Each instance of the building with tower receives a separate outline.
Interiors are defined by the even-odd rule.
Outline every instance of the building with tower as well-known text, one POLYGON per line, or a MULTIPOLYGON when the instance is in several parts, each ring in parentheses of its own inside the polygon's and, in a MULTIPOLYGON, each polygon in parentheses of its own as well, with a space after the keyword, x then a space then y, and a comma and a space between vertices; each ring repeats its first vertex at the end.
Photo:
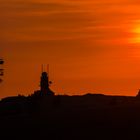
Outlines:
POLYGON ((43 71, 41 76, 40 85, 40 92, 41 96, 51 95, 52 97, 54 94, 53 90, 52 92, 51 90, 49 86, 50 86, 51 82, 50 80, 49 82, 49 78, 48 73, 43 71))
POLYGON ((50 85, 53 83, 50 81, 49 80, 49 64, 47 67, 47 73, 44 69, 42 65, 42 71, 40 79, 40 90, 35 91, 33 95, 32 93, 32 96, 37 97, 44 97, 49 96, 53 96, 56 94, 50 89, 50 85))

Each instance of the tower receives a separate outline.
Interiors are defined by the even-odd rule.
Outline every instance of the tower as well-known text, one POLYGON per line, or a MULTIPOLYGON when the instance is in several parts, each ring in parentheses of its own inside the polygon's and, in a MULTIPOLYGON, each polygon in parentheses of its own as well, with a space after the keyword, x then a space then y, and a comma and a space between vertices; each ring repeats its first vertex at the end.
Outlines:
POLYGON ((42 67, 42 72, 40 82, 40 88, 41 96, 50 95, 54 95, 54 92, 50 90, 50 88, 49 87, 51 82, 49 80, 49 75, 48 77, 49 69, 49 65, 46 67, 48 67, 47 70, 48 68, 48 73, 44 71, 43 66, 42 67))

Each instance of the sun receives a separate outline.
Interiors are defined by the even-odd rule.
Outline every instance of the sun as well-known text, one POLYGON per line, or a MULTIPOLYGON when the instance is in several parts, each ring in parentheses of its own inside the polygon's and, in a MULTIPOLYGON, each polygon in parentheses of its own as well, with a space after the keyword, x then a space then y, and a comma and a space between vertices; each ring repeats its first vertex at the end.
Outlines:
POLYGON ((140 42, 140 20, 136 20, 132 25, 132 27, 130 31, 131 35, 130 42, 131 43, 139 44, 140 42))

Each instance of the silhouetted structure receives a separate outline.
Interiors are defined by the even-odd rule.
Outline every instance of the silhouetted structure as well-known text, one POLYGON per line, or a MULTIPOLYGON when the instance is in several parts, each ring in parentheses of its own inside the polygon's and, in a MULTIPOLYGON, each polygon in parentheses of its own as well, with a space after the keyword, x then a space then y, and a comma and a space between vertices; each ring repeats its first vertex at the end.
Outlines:
POLYGON ((42 72, 40 84, 40 92, 41 96, 50 95, 52 95, 53 97, 54 93, 54 92, 50 90, 49 86, 51 83, 49 80, 49 78, 47 72, 42 72))
MULTIPOLYGON (((4 69, 2 68, 0 68, 0 76, 3 76, 4 74, 4 69)), ((0 65, 3 65, 4 64, 4 60, 0 58, 0 65)), ((2 82, 2 79, 0 77, 0 82, 2 82)))

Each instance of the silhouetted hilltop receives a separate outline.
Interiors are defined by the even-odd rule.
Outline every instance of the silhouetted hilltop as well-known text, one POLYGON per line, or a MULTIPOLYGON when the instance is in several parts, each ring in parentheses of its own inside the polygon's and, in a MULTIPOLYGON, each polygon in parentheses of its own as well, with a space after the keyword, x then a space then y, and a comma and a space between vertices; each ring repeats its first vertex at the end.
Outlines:
POLYGON ((140 126, 140 91, 136 97, 130 96, 112 96, 101 94, 91 94, 89 93, 81 96, 75 95, 76 96, 60 95, 55 95, 53 91, 49 88, 49 79, 47 73, 42 72, 40 83, 40 90, 36 91, 32 94, 28 96, 23 96, 19 95, 14 97, 8 97, 1 99, 0 104, 0 125, 2 129, 1 131, 1 138, 6 139, 9 137, 11 139, 30 139, 37 140, 41 139, 56 140, 79 140, 83 139, 88 140, 105 140, 103 139, 112 140, 122 140, 140 138, 139 134, 140 126))
POLYGON ((107 136, 107 139, 120 139, 129 138, 128 131, 131 131, 131 134, 137 130, 140 126, 140 99, 136 97, 118 96, 111 96, 100 94, 86 94, 82 96, 69 96, 65 95, 45 96, 38 96, 33 94, 33 95, 25 97, 26 96, 19 96, 3 98, 0 102, 0 123, 3 130, 3 134, 9 132, 12 136, 16 137, 23 136, 23 137, 29 135, 30 138, 35 139, 41 139, 45 138, 52 139, 65 139, 69 140, 74 139, 83 139, 81 138, 88 139, 105 139, 107 136))
POLYGON ((11 115, 15 113, 16 114, 21 113, 25 114, 43 111, 41 112, 47 111, 47 109, 60 109, 64 108, 68 109, 68 108, 72 110, 77 109, 81 110, 85 108, 88 109, 110 108, 119 107, 139 107, 140 105, 140 101, 139 96, 135 97, 129 96, 112 96, 101 94, 91 94, 89 93, 81 96, 79 95, 72 96, 64 95, 59 95, 51 96, 45 95, 47 96, 41 96, 38 90, 38 94, 36 94, 36 93, 26 97, 21 95, 13 97, 8 97, 1 99, 0 104, 0 114, 3 115, 9 114, 9 116, 11 112, 11 115))
POLYGON ((0 115, 2 116, 11 115, 30 115, 34 113, 39 113, 46 114, 51 110, 53 111, 57 109, 59 111, 66 110, 77 111, 83 111, 103 109, 108 109, 125 108, 140 107, 140 102, 139 95, 140 97, 140 92, 137 93, 139 94, 135 97, 129 96, 112 96, 101 94, 94 94, 88 93, 82 96, 74 95, 76 96, 60 95, 55 95, 55 94, 50 88, 50 83, 48 73, 47 73, 42 70, 42 73, 40 79, 40 90, 35 91, 34 93, 26 97, 24 96, 19 95, 14 97, 9 97, 3 98, 0 102, 0 115))

